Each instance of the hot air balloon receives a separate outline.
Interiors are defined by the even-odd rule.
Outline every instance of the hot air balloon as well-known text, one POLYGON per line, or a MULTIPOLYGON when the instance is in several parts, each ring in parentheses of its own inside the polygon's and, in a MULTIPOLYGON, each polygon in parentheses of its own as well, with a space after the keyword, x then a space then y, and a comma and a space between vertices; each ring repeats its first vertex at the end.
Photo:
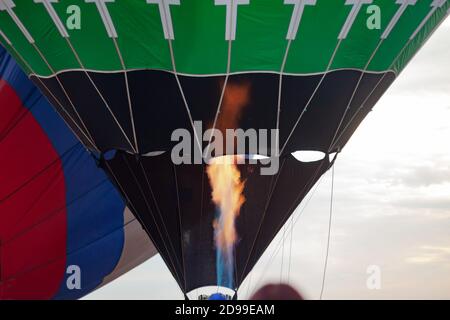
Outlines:
POLYGON ((154 0, 116 1, 112 0, 58 1, 39 0, 27 1, 0 0, 0 27, 3 43, 49 100, 83 143, 96 157, 146 231, 183 292, 187 293, 199 287, 215 285, 237 290, 272 240, 314 184, 330 167, 355 130, 411 59, 446 16, 450 6, 446 0, 191 0, 154 0), (196 130, 196 123, 201 123, 205 129, 275 130, 276 138, 242 154, 231 148, 216 152, 208 159, 238 155, 279 161, 279 170, 273 175, 261 175, 262 163, 239 163, 234 167, 225 165, 216 171, 210 162, 192 163, 174 163, 171 151, 179 144, 172 134, 180 128, 190 133, 193 157, 198 147, 201 156, 212 141, 196 130), (235 200, 227 207, 217 189, 229 184, 229 199, 235 200), (229 225, 228 216, 223 216, 224 207, 232 208, 231 232, 222 232, 221 226, 229 225), (301 154, 310 151, 322 154, 314 161, 305 161, 301 154), (68 5, 75 5, 82 14, 74 24, 76 13, 68 14, 68 5), (232 251, 219 247, 225 237, 232 240, 232 251), (234 264, 224 272, 221 260, 226 258, 234 264), (220 250, 228 251, 225 258, 220 250))
POLYGON ((116 278, 154 255, 155 250, 139 223, 125 206, 121 197, 91 156, 73 134, 39 91, 1 46, 0 49, 0 263, 0 299, 71 299, 81 297, 116 278))

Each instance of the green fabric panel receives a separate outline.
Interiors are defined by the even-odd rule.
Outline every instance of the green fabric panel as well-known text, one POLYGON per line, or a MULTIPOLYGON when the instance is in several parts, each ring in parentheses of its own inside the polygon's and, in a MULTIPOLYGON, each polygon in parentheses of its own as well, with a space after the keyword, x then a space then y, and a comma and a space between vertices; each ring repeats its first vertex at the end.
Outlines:
POLYGON ((368 70, 381 71, 389 69, 396 58, 408 41, 410 37, 430 11, 431 9, 430 5, 432 0, 420 0, 413 6, 409 6, 400 19, 388 38, 383 42, 371 63, 368 70))
MULTIPOLYGON (((77 0, 62 0, 58 3, 53 5, 60 18, 67 17, 66 10, 69 5, 78 5, 81 9, 81 30, 67 30, 70 36, 70 40, 85 68, 102 71, 121 70, 121 65, 113 41, 109 38, 105 27, 95 4, 77 0)), ((109 11, 117 3, 107 4, 109 11)), ((47 14, 47 20, 51 18, 47 14)), ((65 23, 66 19, 61 19, 65 23)), ((79 63, 76 67, 80 68, 79 63)), ((113 24, 117 25, 118 21, 113 24)), ((66 57, 71 59, 71 56, 66 57)), ((66 68, 72 68, 70 66, 66 68)))
POLYGON ((42 53, 45 58, 52 69, 56 71, 69 68, 80 68, 73 53, 66 41, 61 35, 49 15, 43 4, 36 4, 33 6, 26 5, 26 2, 22 1, 16 1, 16 6, 13 10, 32 35, 36 42, 36 45, 42 53))
POLYGON ((345 5, 345 0, 318 0, 316 6, 306 6, 297 34, 296 38, 291 44, 285 68, 285 73, 311 73, 322 72, 326 70, 335 48, 338 43, 338 36, 352 7, 345 5))
MULTIPOLYGON (((181 73, 198 75, 223 74, 227 71, 229 42, 225 40, 226 6, 214 4, 214 0, 180 0, 181 5, 170 5, 175 38, 172 45, 177 71, 181 73)), ((286 37, 294 6, 284 4, 284 0, 250 0, 250 5, 238 5, 236 37, 231 46, 230 72, 263 71, 279 72, 288 43, 286 37)), ((147 4, 145 0, 117 0, 106 4, 118 34, 117 41, 127 69, 148 69, 173 70, 169 42, 164 36, 158 4, 147 4)), ((317 5, 305 7, 296 38, 291 42, 284 71, 290 74, 320 73, 326 71, 333 53, 339 41, 338 36, 351 10, 352 5, 345 5, 345 0, 317 0, 317 5)), ((84 65, 88 69, 103 71, 119 71, 122 67, 113 40, 108 37, 105 27, 95 4, 77 0, 62 0, 52 5, 64 24, 69 16, 66 12, 68 6, 75 4, 81 8, 81 30, 69 30, 70 40, 84 65)), ((416 5, 408 7, 389 36, 380 46, 369 66, 368 71, 387 71, 395 60, 396 70, 400 70, 420 47, 421 41, 442 19, 449 6, 448 1, 429 22, 414 41, 410 42, 401 54, 411 35, 431 9, 431 0, 418 0, 416 5)), ((13 10, 26 26, 49 63, 56 71, 81 68, 65 39, 60 34, 43 5, 28 1, 15 0, 16 6, 13 10)), ((347 38, 342 41, 332 62, 331 69, 354 68, 364 68, 378 44, 382 33, 399 7, 394 0, 374 0, 374 4, 381 7, 382 30, 371 30, 367 29, 367 20, 370 16, 367 12, 368 5, 364 5, 351 28, 347 38)), ((2 11, 0 15, 0 27, 37 74, 47 76, 51 74, 43 60, 25 38, 6 12, 2 11)))
POLYGON ((266 0, 259 0, 257 1, 250 1, 250 5, 241 5, 238 10, 236 40, 232 42, 231 69, 232 72, 241 71, 258 71, 262 70, 280 72, 288 41, 286 40, 286 36, 294 5, 284 5, 282 1, 266 0))
POLYGON ((172 64, 168 42, 164 37, 158 6, 147 4, 146 1, 128 0, 116 0, 116 3, 107 5, 113 22, 115 22, 115 27, 118 34, 117 40, 125 65, 127 69, 151 69, 172 70, 172 64))
POLYGON ((373 5, 379 6, 381 15, 381 30, 375 29, 372 30, 367 27, 367 21, 372 15, 367 13, 367 11, 371 5, 367 5, 363 6, 354 22, 346 39, 342 41, 334 59, 331 69, 338 69, 343 67, 348 68, 353 68, 364 69, 369 62, 379 43, 381 36, 399 7, 393 0, 374 0, 373 5))
POLYGON ((181 0, 181 6, 170 5, 173 22, 174 34, 173 48, 177 71, 181 73, 196 74, 210 74, 225 73, 227 68, 228 52, 228 43, 225 39, 226 6, 215 6, 213 0, 181 0))
MULTIPOLYGON (((46 65, 38 53, 28 41, 16 25, 9 16, 6 11, 0 11, 0 27, 3 32, 9 39, 20 54, 30 65, 37 74, 46 75, 52 74, 46 65)), ((15 50, 8 50, 22 66, 23 65, 22 60, 17 58, 15 50)), ((6 48, 8 49, 8 45, 6 48)))

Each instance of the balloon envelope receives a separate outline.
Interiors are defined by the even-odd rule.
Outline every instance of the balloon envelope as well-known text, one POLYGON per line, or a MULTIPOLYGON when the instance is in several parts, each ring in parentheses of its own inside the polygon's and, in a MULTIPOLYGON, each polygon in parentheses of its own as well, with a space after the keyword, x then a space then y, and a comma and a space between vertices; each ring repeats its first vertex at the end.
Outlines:
POLYGON ((58 299, 79 298, 114 279, 154 255, 155 250, 144 231, 125 205, 117 191, 83 146, 74 136, 64 122, 4 49, 0 47, 0 282, 0 299, 58 299))
MULTIPOLYGON (((313 162, 298 162, 291 154, 298 151, 316 151, 328 155, 341 150, 363 119, 447 14, 450 4, 447 0, 401 1, 388 0, 368 1, 323 0, 290 2, 267 0, 233 1, 191 0, 151 3, 141 1, 77 2, 82 13, 79 28, 67 25, 66 0, 47 4, 9 0, 0 14, 0 28, 3 33, 3 42, 87 147, 99 155, 100 162, 150 236, 183 291, 187 292, 200 286, 217 284, 213 221, 217 210, 211 200, 211 190, 205 173, 206 165, 173 165, 169 153, 177 142, 170 138, 175 129, 185 129, 204 148, 208 143, 194 134, 195 121, 201 121, 203 128, 279 130, 279 143, 265 143, 248 153, 280 158, 280 170, 273 176, 259 175, 260 164, 241 165, 239 169, 246 181, 244 193, 246 201, 236 222, 239 238, 236 244, 236 266, 232 289, 238 287, 277 233, 313 185, 330 166, 329 156, 313 162)), ((214 154, 236 153, 234 148, 214 154)))

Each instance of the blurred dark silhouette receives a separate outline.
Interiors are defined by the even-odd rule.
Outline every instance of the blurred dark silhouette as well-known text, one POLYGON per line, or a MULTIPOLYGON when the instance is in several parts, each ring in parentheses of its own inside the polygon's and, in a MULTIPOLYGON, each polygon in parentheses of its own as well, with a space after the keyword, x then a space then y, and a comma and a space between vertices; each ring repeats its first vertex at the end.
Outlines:
POLYGON ((299 292, 289 285, 285 284, 268 284, 259 289, 249 300, 304 300, 299 292))

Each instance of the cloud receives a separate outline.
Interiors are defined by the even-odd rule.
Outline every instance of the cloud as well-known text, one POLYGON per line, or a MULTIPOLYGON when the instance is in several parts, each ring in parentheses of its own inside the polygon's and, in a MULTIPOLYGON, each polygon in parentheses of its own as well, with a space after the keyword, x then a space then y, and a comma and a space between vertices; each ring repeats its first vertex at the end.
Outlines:
POLYGON ((450 183, 450 167, 445 164, 440 164, 437 160, 435 163, 431 163, 425 166, 420 166, 410 165, 410 167, 406 166, 403 168, 399 168, 391 170, 384 178, 386 180, 392 185, 397 184, 402 185, 406 187, 415 187, 413 188, 428 186, 450 183))
POLYGON ((406 258, 406 263, 417 264, 433 264, 440 263, 438 264, 446 263, 450 262, 450 247, 423 246, 422 245, 419 249, 420 252, 417 255, 406 258))
POLYGON ((402 182, 407 185, 412 186, 427 186, 435 184, 441 184, 450 182, 450 167, 440 168, 432 165, 425 167, 421 167, 415 168, 409 172, 402 178, 402 182))

